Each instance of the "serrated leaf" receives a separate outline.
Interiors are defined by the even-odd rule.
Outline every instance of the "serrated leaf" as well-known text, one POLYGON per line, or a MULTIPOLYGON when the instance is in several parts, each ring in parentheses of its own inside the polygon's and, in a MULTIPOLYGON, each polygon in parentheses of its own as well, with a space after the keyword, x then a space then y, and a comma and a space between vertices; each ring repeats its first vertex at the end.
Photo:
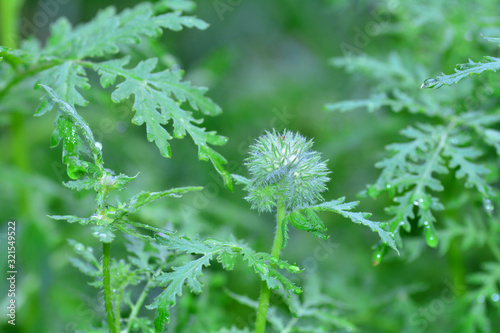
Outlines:
POLYGON ((41 84, 39 85, 46 90, 49 96, 59 107, 60 113, 57 118, 56 122, 58 137, 65 140, 64 150, 72 156, 79 158, 85 153, 93 159, 96 165, 102 165, 102 155, 101 148, 95 141, 93 134, 85 120, 79 115, 71 105, 60 98, 53 89, 45 85, 41 84))
POLYGON ((456 174, 457 179, 466 178, 466 186, 470 187, 474 186, 483 196, 487 198, 490 196, 494 195, 494 191, 487 183, 484 177, 490 173, 490 171, 482 165, 471 162, 481 156, 482 152, 473 147, 467 147, 459 146, 453 142, 457 139, 451 138, 444 147, 443 154, 446 156, 450 157, 449 165, 451 169, 458 167, 456 174))
POLYGON ((212 256, 211 254, 207 254, 193 261, 191 261, 180 267, 174 267, 172 272, 163 274, 156 278, 157 283, 161 286, 165 286, 165 289, 148 308, 157 308, 157 315, 154 322, 156 332, 162 332, 165 322, 169 322, 170 315, 169 308, 175 305, 177 297, 182 295, 182 289, 185 283, 190 289, 192 293, 200 293, 202 285, 198 279, 202 276, 202 267, 209 266, 212 256))
POLYGON ((459 64, 455 70, 454 74, 447 75, 443 74, 443 75, 432 78, 426 80, 422 83, 421 88, 430 88, 437 89, 445 85, 452 85, 456 83, 465 78, 474 74, 480 74, 485 71, 490 71, 497 72, 500 68, 500 58, 493 57, 489 56, 484 57, 485 62, 475 62, 470 59, 468 63, 464 64, 459 64))
POLYGON ((63 220, 68 222, 69 223, 79 223, 83 225, 87 225, 90 221, 90 219, 88 218, 83 218, 71 215, 51 215, 47 216, 49 217, 56 220, 63 220))
POLYGON ((203 190, 203 187, 183 187, 179 188, 175 188, 159 192, 141 192, 136 195, 129 200, 124 209, 126 211, 130 213, 137 211, 141 207, 153 201, 163 198, 167 197, 171 197, 178 198, 185 194, 190 192, 203 190))
POLYGON ((112 100, 117 103, 127 99, 134 95, 133 109, 136 113, 132 121, 136 125, 146 124, 146 128, 148 140, 156 143, 162 155, 166 157, 171 157, 169 140, 174 137, 181 138, 189 134, 199 149, 199 160, 210 160, 223 179, 227 188, 232 190, 232 183, 230 174, 223 168, 227 161, 224 157, 212 149, 208 145, 223 145, 227 140, 223 137, 218 135, 214 132, 206 132, 204 128, 199 127, 200 120, 194 118, 190 112, 182 108, 183 102, 189 102, 190 106, 206 115, 216 115, 221 112, 220 108, 208 98, 204 96, 206 89, 192 86, 189 82, 181 81, 181 71, 174 71, 166 70, 159 72, 153 72, 157 63, 156 57, 141 62, 134 68, 123 68, 128 64, 130 57, 95 64, 94 68, 101 76, 101 83, 104 87, 115 83, 117 76, 126 79, 118 84, 112 95, 112 100), (173 122, 173 136, 161 125, 166 125, 169 120, 173 122))
POLYGON ((386 243, 397 252, 399 253, 393 235, 389 232, 385 230, 381 227, 381 223, 372 221, 367 219, 367 213, 357 212, 350 211, 357 206, 359 202, 344 202, 345 198, 339 198, 341 199, 334 200, 316 205, 307 207, 302 209, 309 209, 313 211, 329 211, 337 213, 350 220, 355 223, 362 224, 369 227, 373 231, 378 233, 382 241, 386 243))
POLYGON ((67 58, 80 59, 88 57, 101 57, 106 55, 118 53, 122 45, 139 43, 145 37, 156 37, 161 34, 162 28, 178 31, 184 27, 195 27, 204 30, 208 25, 204 22, 194 17, 183 16, 180 11, 155 16, 151 4, 147 3, 142 3, 131 9, 126 9, 117 15, 115 7, 109 7, 100 11, 94 19, 73 29, 67 21, 63 19, 58 20, 52 30, 52 36, 43 52, 44 56, 62 56, 67 58))
MULTIPOLYGON (((88 102, 76 88, 86 90, 90 88, 85 70, 81 65, 68 61, 46 70, 40 74, 41 76, 39 81, 42 86, 53 87, 54 94, 58 96, 62 100, 67 103, 72 107, 79 106, 86 106, 88 102)), ((50 94, 43 97, 35 113, 36 116, 40 116, 46 113, 52 109, 55 101, 52 95, 50 94)))

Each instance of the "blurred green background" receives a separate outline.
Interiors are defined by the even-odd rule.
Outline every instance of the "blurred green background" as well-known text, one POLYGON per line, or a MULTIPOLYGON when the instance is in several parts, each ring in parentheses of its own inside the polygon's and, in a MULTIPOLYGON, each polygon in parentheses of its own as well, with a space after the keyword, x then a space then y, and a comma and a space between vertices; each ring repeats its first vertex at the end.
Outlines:
MULTIPOLYGON (((266 130, 288 128, 315 140, 315 149, 323 154, 332 173, 326 200, 346 196, 349 201, 379 176, 374 164, 388 154, 384 149, 387 144, 404 140, 397 131, 421 119, 408 113, 374 112, 326 113, 324 104, 350 99, 366 98, 378 83, 367 79, 360 73, 348 73, 329 64, 329 58, 355 54, 367 54, 385 62, 394 53, 399 54, 404 67, 410 68, 419 81, 442 72, 451 73, 456 63, 499 53, 494 46, 481 41, 480 33, 499 33, 498 3, 494 1, 327 1, 198 0, 195 15, 211 24, 206 31, 165 32, 161 38, 131 50, 135 58, 158 57, 162 68, 181 68, 186 71, 186 79, 209 88, 208 96, 222 107, 223 115, 205 119, 206 127, 229 138, 228 144, 218 149, 229 161, 230 172, 247 175, 243 165, 248 146, 266 130)), ((60 157, 60 148, 49 149, 49 140, 53 127, 53 115, 32 117, 41 94, 26 86, 11 98, 23 100, 23 107, 16 109, 21 127, 10 114, 8 97, 0 108, 0 216, 3 248, 5 243, 6 221, 17 221, 18 306, 16 326, 5 325, 5 315, 0 324, 0 332, 72 332, 95 325, 104 319, 102 294, 86 284, 88 279, 69 263, 71 251, 66 239, 73 239, 99 249, 97 242, 85 228, 49 219, 49 214, 89 216, 95 209, 92 193, 74 193, 60 184, 67 179, 60 157)), ((479 263, 491 259, 491 254, 479 247, 467 253, 456 248, 444 253, 426 246, 419 229, 412 231, 400 257, 390 252, 380 266, 372 267, 371 258, 377 235, 338 216, 324 215, 330 238, 326 243, 306 233, 291 231, 289 246, 283 252, 283 258, 306 268, 299 284, 316 284, 327 294, 339 300, 339 313, 357 325, 361 332, 443 332, 454 327, 455 319, 468 309, 456 289, 464 284, 465 273, 478 269, 479 263), (444 299, 442 295, 451 290, 451 297, 444 299)), ((241 188, 228 192, 211 165, 197 160, 197 150, 189 139, 173 141, 171 160, 161 157, 155 145, 147 142, 144 127, 132 126, 131 103, 113 105, 107 91, 95 87, 96 92, 84 94, 91 103, 78 111, 90 124, 98 141, 102 142, 106 166, 118 172, 140 175, 119 197, 127 197, 141 190, 157 191, 177 186, 200 185, 206 188, 202 193, 154 203, 139 214, 142 222, 174 228, 187 235, 227 239, 231 233, 261 251, 270 250, 275 225, 273 216, 250 211, 241 188)), ((202 328, 252 324, 252 310, 238 304, 223 292, 224 288, 256 299, 261 282, 242 263, 235 272, 226 273, 216 264, 206 270, 204 292, 197 297, 186 290, 176 309, 177 319, 169 329, 173 332, 202 332, 202 328), (182 324, 191 321, 200 321, 200 326, 182 324)), ((20 24, 22 33, 33 33, 43 42, 49 34, 49 22, 66 15, 73 24, 90 21, 99 10, 112 5, 120 10, 135 5, 137 1, 57 1, 33 1, 24 2, 20 24)), ((383 209, 391 203, 386 197, 362 200, 360 209, 374 213, 374 220, 388 219, 383 209)), ((445 197, 453 199, 457 191, 453 177, 447 175, 445 197)), ((6 281, 1 279, 0 308, 6 308, 6 281)), ((498 82, 491 73, 485 78, 498 94, 498 82)), ((427 94, 453 94, 452 88, 421 92, 427 94)), ((113 248, 113 257, 124 257, 123 245, 113 248)), ((493 332, 500 332, 500 316, 496 316, 493 332)), ((2 271, 7 271, 2 257, 2 271)))

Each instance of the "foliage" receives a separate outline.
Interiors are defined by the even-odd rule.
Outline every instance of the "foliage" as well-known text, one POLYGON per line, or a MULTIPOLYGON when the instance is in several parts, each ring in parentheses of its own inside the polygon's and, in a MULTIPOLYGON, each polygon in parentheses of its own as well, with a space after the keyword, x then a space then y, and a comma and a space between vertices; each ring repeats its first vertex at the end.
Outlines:
MULTIPOLYGON (((390 1, 197 1, 196 15, 194 1, 160 0, 138 4, 132 1, 78 2, 15 0, 0 2, 0 62, 0 183, 1 221, 17 221, 16 326, 0 322, 1 332, 227 332, 253 332, 260 300, 269 296, 266 332, 496 332, 499 320, 499 171, 500 133, 498 55, 498 2, 486 0, 456 3, 446 0, 412 2, 390 1), (281 149, 303 157, 281 156, 281 149), (232 180, 242 185, 229 192, 232 180), (300 174, 297 161, 306 162, 300 174), (364 107, 368 112, 350 112, 364 107)), ((5 294, 0 301, 5 307, 9 299, 5 294)), ((9 287, 6 279, 0 285, 6 291, 9 287)))
MULTIPOLYGON (((361 72, 370 79, 379 80, 370 98, 326 104, 326 110, 346 112, 362 107, 371 112, 386 108, 395 112, 407 111, 414 115, 409 126, 399 132, 408 141, 401 143, 391 143, 385 147, 392 154, 374 165, 381 170, 378 180, 361 193, 362 197, 378 198, 384 193, 395 203, 385 208, 386 213, 392 216, 388 221, 389 230, 395 234, 398 246, 403 247, 405 241, 401 230, 415 234, 412 230, 416 226, 423 228, 423 235, 428 246, 437 248, 441 234, 445 240, 440 249, 443 254, 454 249, 452 239, 462 239, 463 248, 470 248, 474 243, 479 246, 486 241, 477 238, 481 233, 471 225, 472 216, 488 224, 495 220, 493 199, 497 197, 497 178, 491 176, 500 173, 498 162, 499 152, 496 136, 500 115, 496 109, 490 109, 491 104, 485 102, 475 109, 470 109, 470 100, 475 97, 476 84, 471 84, 463 88, 459 93, 447 90, 444 94, 434 94, 415 89, 429 72, 419 65, 409 65, 418 61, 404 52, 398 53, 392 51, 385 61, 364 54, 332 59, 332 64, 354 72, 361 72), (444 216, 454 200, 446 195, 445 174, 454 173, 455 181, 463 184, 463 201, 468 203, 467 209, 453 208, 457 211, 451 219, 444 216), (462 227, 464 219, 468 225, 462 227), (472 207, 483 212, 477 213, 472 207), (465 219, 459 218, 465 213, 465 219)), ((498 58, 485 57, 486 63, 474 63, 471 59, 468 64, 459 65, 454 74, 438 76, 424 81, 420 88, 438 88, 456 83, 468 76, 489 70, 497 71, 498 58)), ((465 319, 468 323, 466 331, 471 332, 489 330, 491 319, 486 311, 475 309, 475 320, 465 319)), ((484 236, 493 254, 498 260, 498 231, 486 226, 489 232, 484 236)), ((375 253, 374 264, 380 263, 385 252, 384 246, 378 246, 375 253)), ((473 308, 477 307, 478 294, 466 293, 466 297, 473 308)), ((496 289, 490 289, 487 294, 497 296, 496 289)), ((483 273, 482 282, 493 276, 483 273)), ((489 41, 498 42, 498 38, 485 38, 489 41)))

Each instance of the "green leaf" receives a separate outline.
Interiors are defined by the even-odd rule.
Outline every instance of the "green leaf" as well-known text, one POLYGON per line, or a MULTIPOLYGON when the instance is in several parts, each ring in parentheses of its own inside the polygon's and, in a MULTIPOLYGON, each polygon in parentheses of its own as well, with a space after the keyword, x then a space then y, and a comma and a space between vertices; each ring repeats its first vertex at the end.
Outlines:
POLYGON ((458 142, 464 144, 470 141, 470 136, 463 134, 459 134, 461 138, 457 138, 458 135, 450 138, 444 148, 443 153, 446 156, 450 157, 449 165, 451 169, 458 167, 456 174, 457 179, 466 178, 466 187, 470 187, 474 186, 485 198, 495 195, 493 189, 487 183, 484 177, 490 173, 490 171, 482 165, 471 162, 481 156, 482 152, 473 147, 461 146, 454 142, 458 142))
POLYGON ((68 238, 68 242, 74 250, 83 260, 75 258, 70 258, 70 262, 83 273, 89 276, 98 278, 98 277, 102 276, 102 268, 98 261, 94 255, 92 247, 86 247, 82 244, 68 238))
POLYGON ((154 324, 157 332, 163 332, 164 323, 169 321, 169 308, 176 304, 176 297, 182 295, 182 288, 185 283, 193 293, 200 293, 202 285, 198 279, 202 276, 202 268, 205 266, 209 266, 212 255, 210 253, 179 267, 174 267, 172 272, 163 274, 156 278, 157 283, 161 286, 165 286, 165 289, 148 308, 157 308, 157 315, 154 324))
POLYGON ((180 11, 155 16, 150 3, 142 3, 131 9, 126 9, 118 15, 114 7, 109 7, 99 12, 95 18, 88 23, 80 25, 73 30, 66 19, 59 19, 52 28, 52 36, 43 52, 44 56, 59 56, 74 59, 83 59, 89 57, 99 57, 119 53, 121 45, 135 44, 147 37, 159 37, 162 29, 181 30, 183 26, 204 29, 209 25, 194 17, 183 16, 180 11))
POLYGON ((220 108, 208 98, 204 96, 206 89, 192 86, 189 82, 181 81, 182 72, 166 70, 158 72, 153 72, 157 64, 157 58, 141 61, 134 69, 124 68, 129 62, 130 56, 125 58, 94 64, 94 68, 101 76, 101 86, 106 87, 115 83, 117 76, 121 77, 125 80, 118 84, 112 95, 112 99, 116 104, 134 95, 133 109, 136 113, 132 121, 136 125, 146 124, 146 128, 148 140, 155 143, 163 156, 170 157, 171 153, 169 141, 174 137, 182 138, 188 133, 199 148, 198 157, 202 160, 210 160, 223 179, 227 188, 232 189, 232 183, 230 175, 224 168, 226 161, 224 157, 212 149, 208 145, 223 145, 228 140, 214 132, 206 132, 204 128, 198 126, 203 120, 193 118, 191 113, 181 106, 186 102, 195 110, 213 116, 221 112, 220 108), (173 121, 173 134, 169 133, 162 125, 166 125, 168 121, 173 121))
POLYGON ((64 140, 63 151, 63 162, 68 165, 68 175, 71 167, 79 167, 81 164, 76 163, 86 155, 93 159, 96 167, 102 167, 102 148, 101 144, 96 142, 90 128, 86 122, 75 110, 71 105, 60 98, 53 89, 45 85, 41 84, 39 85, 46 90, 51 100, 58 104, 60 111, 56 119, 56 129, 53 135, 54 139, 52 146, 57 143, 62 139, 64 140))
POLYGON ((362 224, 369 227, 372 231, 377 232, 384 243, 386 243, 397 252, 399 253, 395 243, 394 236, 389 232, 385 230, 381 227, 381 223, 368 220, 368 217, 372 214, 360 212, 352 212, 351 210, 357 206, 360 202, 344 202, 345 198, 342 197, 338 199, 327 202, 322 203, 314 206, 310 206, 306 208, 315 211, 329 211, 337 213, 350 220, 355 223, 362 224))
POLYGON ((151 202, 162 198, 171 197, 178 198, 187 193, 195 191, 199 191, 203 189, 203 187, 183 187, 179 188, 174 188, 169 190, 158 192, 141 192, 131 198, 125 206, 124 211, 131 213, 137 211, 141 207, 151 202))
POLYGON ((497 72, 500 68, 500 58, 493 57, 489 56, 484 57, 485 62, 481 63, 480 61, 476 63, 470 59, 468 63, 464 64, 460 64, 455 70, 454 74, 447 75, 443 74, 443 75, 428 79, 423 82, 420 88, 432 88, 437 89, 445 85, 451 85, 457 83, 461 80, 465 78, 474 74, 480 74, 485 71, 490 71, 497 72))
MULTIPOLYGON (((86 90, 90 88, 85 70, 81 65, 69 61, 46 70, 40 74, 41 87, 53 87, 53 92, 62 100, 68 104, 72 109, 75 105, 82 106, 86 106, 88 102, 77 89, 86 90)), ((40 116, 51 110, 54 106, 55 101, 51 93, 43 97, 35 113, 36 116, 40 116)))
POLYGON ((83 225, 87 225, 90 221, 90 219, 88 218, 83 218, 71 215, 51 215, 47 216, 49 217, 56 220, 63 220, 68 222, 69 223, 79 223, 83 225))
POLYGON ((148 308, 158 308, 158 313, 155 323, 156 330, 161 332, 164 322, 169 320, 169 308, 175 304, 177 296, 182 295, 182 286, 186 283, 193 292, 201 292, 201 283, 197 280, 201 275, 201 267, 208 266, 214 257, 222 264, 224 268, 229 270, 233 269, 236 257, 240 255, 256 273, 260 276, 261 280, 266 282, 270 288, 275 289, 282 288, 287 295, 294 293, 301 293, 301 289, 297 287, 276 268, 285 269, 291 273, 297 273, 301 270, 296 266, 272 257, 267 253, 256 252, 244 244, 235 240, 230 242, 219 241, 212 239, 203 240, 180 237, 172 234, 164 235, 155 235, 158 242, 168 247, 168 249, 182 253, 201 255, 201 257, 182 266, 174 268, 173 272, 165 273, 159 281, 166 289, 148 308))
POLYGON ((304 208, 297 211, 293 211, 289 213, 285 216, 285 222, 289 222, 292 226, 299 230, 311 232, 316 236, 325 240, 327 237, 324 233, 326 229, 325 225, 312 209, 308 208, 304 208))

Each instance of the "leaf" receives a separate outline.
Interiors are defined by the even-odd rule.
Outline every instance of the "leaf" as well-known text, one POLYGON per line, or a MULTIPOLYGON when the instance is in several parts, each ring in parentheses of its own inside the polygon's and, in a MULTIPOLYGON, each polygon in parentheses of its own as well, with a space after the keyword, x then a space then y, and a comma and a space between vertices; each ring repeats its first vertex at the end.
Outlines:
POLYGON ((188 102, 193 109, 207 115, 216 115, 221 112, 220 108, 204 95, 206 89, 192 86, 189 82, 181 81, 182 75, 181 71, 174 71, 166 70, 159 72, 153 72, 157 64, 157 58, 141 61, 134 69, 123 68, 129 63, 130 57, 94 64, 94 68, 101 76, 101 85, 105 87, 114 84, 118 76, 126 79, 117 85, 112 95, 112 99, 116 104, 134 95, 133 109, 136 113, 132 121, 136 125, 146 124, 148 141, 155 142, 163 156, 170 157, 171 151, 169 142, 173 137, 182 138, 188 133, 199 148, 198 156, 200 160, 210 160, 216 169, 223 177, 226 187, 232 190, 232 183, 230 175, 223 167, 227 162, 224 157, 212 149, 208 145, 223 145, 228 140, 214 132, 206 132, 204 128, 198 126, 202 121, 193 117, 192 113, 182 108, 183 102, 188 102), (173 121, 173 134, 169 133, 162 125, 166 125, 168 121, 173 121))
MULTIPOLYGON (((86 90, 90 88, 85 70, 81 65, 69 61, 46 70, 40 74, 41 87, 53 87, 54 94, 58 96, 62 100, 70 105, 70 107, 81 106, 86 106, 88 102, 77 89, 86 90)), ((35 113, 36 117, 43 115, 52 109, 55 101, 52 94, 49 94, 43 97, 35 113)))
POLYGON ((344 202, 346 198, 339 198, 341 199, 334 200, 316 205, 307 207, 309 209, 313 211, 329 211, 337 213, 349 219, 355 223, 362 224, 369 227, 372 231, 377 232, 384 243, 386 243, 397 252, 399 253, 395 242, 394 237, 390 232, 386 231, 381 227, 381 223, 368 220, 368 218, 371 214, 367 213, 357 212, 350 211, 357 206, 360 202, 344 202))
POLYGON ((285 269, 292 273, 300 272, 299 268, 282 260, 272 258, 270 254, 257 252, 240 242, 235 241, 227 242, 211 239, 203 240, 180 237, 173 234, 155 236, 158 242, 166 246, 171 250, 190 254, 201 255, 201 257, 182 266, 174 268, 173 272, 165 273, 158 281, 166 287, 165 291, 147 308, 151 309, 158 308, 158 314, 155 321, 155 327, 159 333, 163 327, 164 322, 169 320, 169 308, 175 304, 177 296, 182 295, 182 287, 185 283, 190 287, 191 291, 197 293, 201 291, 201 283, 197 280, 201 275, 202 268, 209 265, 211 260, 215 258, 222 264, 224 268, 229 270, 233 269, 236 257, 240 255, 270 288, 275 289, 282 287, 287 295, 302 292, 291 281, 279 272, 276 268, 285 269))
MULTIPOLYGON (((470 187, 474 186, 485 198, 495 195, 493 189, 487 183, 484 177, 490 173, 490 171, 482 165, 473 163, 471 161, 476 159, 483 154, 480 151, 473 147, 463 147, 456 144, 457 138, 451 137, 445 146, 443 152, 444 155, 450 157, 449 164, 450 168, 459 168, 456 172, 456 176, 458 179, 462 178, 466 178, 466 187, 470 187)), ((464 134, 460 134, 465 137, 466 142, 461 141, 464 143, 470 141, 470 138, 464 134)))
POLYGON ((316 236, 325 240, 328 237, 323 233, 327 230, 324 224, 321 220, 311 208, 305 208, 297 211, 293 211, 289 213, 285 216, 285 222, 290 224, 297 229, 300 230, 311 232, 316 236))
POLYGON ((68 222, 69 223, 79 223, 83 225, 87 225, 90 221, 90 219, 88 218, 83 218, 71 215, 51 215, 47 216, 49 217, 56 220, 64 220, 68 222))
POLYGON ((148 308, 157 308, 157 314, 154 323, 157 332, 163 332, 164 322, 169 322, 169 308, 176 304, 176 296, 181 296, 183 285, 187 284, 192 293, 200 293, 202 285, 200 281, 198 281, 202 274, 202 266, 209 266, 213 254, 208 254, 179 267, 174 267, 172 272, 163 274, 156 278, 157 283, 161 286, 165 286, 165 289, 148 308))
POLYGON ((456 83, 465 78, 474 74, 480 74, 485 71, 490 71, 497 72, 500 68, 500 58, 493 57, 489 56, 484 57, 485 62, 481 63, 481 62, 474 63, 470 58, 468 63, 464 64, 460 64, 455 70, 454 74, 447 75, 443 74, 443 75, 428 79, 423 82, 420 88, 430 88, 437 89, 445 85, 452 85, 456 83))
POLYGON ((115 7, 109 7, 99 12, 93 20, 85 24, 79 25, 73 30, 66 19, 59 19, 52 28, 52 36, 43 52, 44 56, 59 56, 74 59, 83 59, 89 57, 101 57, 118 53, 122 45, 135 44, 147 37, 158 37, 161 33, 161 29, 168 29, 176 31, 181 30, 183 26, 204 29, 209 25, 194 17, 183 16, 180 11, 155 16, 150 3, 142 3, 131 9, 127 9, 117 15, 115 7))
POLYGON ((325 105, 325 110, 330 111, 336 111, 345 112, 354 110, 360 108, 367 108, 368 112, 372 112, 381 108, 384 106, 390 106, 394 109, 401 110, 401 106, 396 105, 397 102, 389 98, 383 93, 381 94, 373 94, 369 99, 359 100, 352 100, 343 101, 335 103, 330 103, 325 105))
MULTIPOLYGON (((70 104, 64 101, 57 95, 53 89, 45 85, 41 84, 39 85, 46 90, 49 96, 59 107, 60 111, 56 119, 56 129, 52 146, 57 145, 62 138, 64 140, 63 153, 63 162, 68 165, 68 173, 70 176, 70 168, 78 165, 76 161, 81 160, 82 156, 86 155, 91 157, 97 167, 101 167, 103 162, 101 149, 101 145, 95 141, 93 134, 85 120, 80 116, 70 104), (65 160, 64 156, 69 157, 65 160)), ((80 176, 75 177, 80 179, 80 176)))
POLYGON ((136 211, 141 207, 151 202, 162 198, 169 197, 173 197, 178 198, 187 193, 195 191, 199 191, 203 189, 202 187, 183 187, 179 188, 174 188, 169 190, 158 192, 141 192, 136 195, 130 199, 123 209, 125 212, 132 213, 136 211))

